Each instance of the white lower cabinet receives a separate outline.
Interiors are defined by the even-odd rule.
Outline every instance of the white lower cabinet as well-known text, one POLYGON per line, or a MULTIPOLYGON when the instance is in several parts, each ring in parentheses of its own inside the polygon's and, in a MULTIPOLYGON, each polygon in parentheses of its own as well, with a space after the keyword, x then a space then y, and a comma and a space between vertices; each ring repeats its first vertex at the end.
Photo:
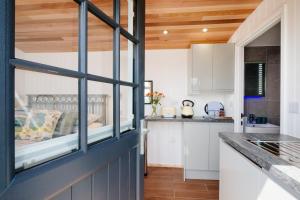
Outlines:
POLYGON ((284 189, 272 180, 263 172, 261 168, 257 166, 248 159, 228 145, 221 140, 220 141, 220 194, 219 196, 220 200, 296 200, 296 198, 291 195, 284 189))
POLYGON ((296 198, 283 188, 271 179, 264 173, 262 173, 260 185, 261 187, 258 192, 259 194, 259 200, 297 200, 297 198, 296 198))
POLYGON ((208 123, 196 123, 192 122, 188 123, 189 122, 185 123, 184 124, 184 132, 185 154, 185 168, 186 172, 191 173, 193 173, 199 170, 208 170, 209 162, 209 131, 210 127, 208 123))
POLYGON ((210 127, 210 131, 209 136, 210 134, 209 145, 209 169, 212 170, 219 171, 219 145, 219 133, 222 132, 232 132, 234 131, 234 127, 232 123, 212 123, 210 127))
POLYGON ((261 169, 252 163, 247 159, 233 149, 233 148, 226 144, 221 140, 220 143, 220 200, 254 200, 258 198, 257 193, 259 186, 260 179, 261 175, 261 169))
POLYGON ((233 132, 233 123, 204 123, 186 122, 183 124, 184 146, 184 161, 185 179, 219 179, 219 138, 218 136, 219 132, 233 132))
POLYGON ((150 131, 148 135, 148 147, 147 151, 148 155, 148 165, 151 166, 179 167, 183 167, 182 155, 182 122, 148 122, 148 128, 150 131))

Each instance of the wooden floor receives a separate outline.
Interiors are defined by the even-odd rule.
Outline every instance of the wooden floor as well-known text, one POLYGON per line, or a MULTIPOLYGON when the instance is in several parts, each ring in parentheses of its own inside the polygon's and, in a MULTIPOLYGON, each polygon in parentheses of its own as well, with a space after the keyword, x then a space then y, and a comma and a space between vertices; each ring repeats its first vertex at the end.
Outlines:
POLYGON ((174 168, 160 168, 148 167, 148 176, 145 177, 145 191, 144 195, 146 200, 219 200, 219 181, 201 180, 189 180, 183 181, 183 170, 174 168))

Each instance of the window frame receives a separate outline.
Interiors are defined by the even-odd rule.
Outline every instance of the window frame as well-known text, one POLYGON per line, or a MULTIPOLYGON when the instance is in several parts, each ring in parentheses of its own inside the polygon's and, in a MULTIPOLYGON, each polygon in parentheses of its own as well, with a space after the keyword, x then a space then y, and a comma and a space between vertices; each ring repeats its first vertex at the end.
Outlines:
MULTIPOLYGON (((67 77, 77 78, 79 81, 78 93, 79 101, 79 122, 80 126, 79 139, 79 150, 77 151, 25 170, 19 173, 30 173, 43 165, 46 169, 55 162, 59 163, 64 158, 69 159, 75 156, 80 156, 88 151, 93 146, 88 146, 87 141, 87 93, 87 81, 93 81, 101 83, 108 83, 113 85, 113 134, 113 138, 97 143, 99 145, 106 145, 107 143, 119 140, 125 135, 120 133, 120 86, 128 86, 133 88, 133 99, 134 127, 138 127, 140 122, 136 115, 143 116, 142 109, 134 102, 142 100, 141 92, 144 89, 140 82, 144 78, 143 74, 144 70, 139 68, 139 63, 143 62, 144 56, 144 35, 144 31, 138 24, 143 25, 145 19, 137 17, 134 23, 134 31, 135 35, 129 34, 120 24, 120 0, 114 0, 114 20, 88 0, 73 0, 78 4, 79 10, 79 17, 78 38, 79 42, 78 55, 78 70, 76 71, 30 61, 15 58, 15 34, 14 30, 15 26, 15 0, 6 0, 0 2, 0 23, 4 24, 4 28, 0 30, 0 43, 5 45, 0 51, 0 81, 4 83, 0 85, 0 105, 5 105, 0 107, 0 128, 2 128, 4 134, 0 134, 0 146, 4 149, 0 153, 0 161, 5 164, 0 170, 0 191, 3 191, 6 186, 9 185, 16 174, 15 165, 15 155, 14 120, 15 116, 14 109, 14 95, 15 69, 20 69, 48 74, 52 74, 67 77), (87 46, 88 17, 89 12, 113 28, 114 32, 113 43, 113 56, 114 60, 113 67, 113 78, 109 78, 92 74, 88 74, 88 66, 87 64, 88 50, 87 46), (128 39, 134 44, 133 63, 133 82, 129 82, 120 80, 120 39, 121 35, 128 39)), ((143 16, 142 13, 138 13, 138 6, 142 8, 142 5, 137 5, 137 0, 134 0, 136 5, 135 10, 136 15, 143 16)), ((139 133, 138 128, 127 133, 139 133)))
POLYGON ((5 189, 10 183, 14 176, 14 159, 15 155, 14 146, 14 71, 9 62, 9 60, 15 56, 14 43, 14 17, 15 1, 7 0, 5 1, 0 1, 0 22, 3 26, 0 30, 0 97, 0 127, 2 132, 0 135, 0 163, 2 163, 0 170, 0 192, 4 191, 5 189))

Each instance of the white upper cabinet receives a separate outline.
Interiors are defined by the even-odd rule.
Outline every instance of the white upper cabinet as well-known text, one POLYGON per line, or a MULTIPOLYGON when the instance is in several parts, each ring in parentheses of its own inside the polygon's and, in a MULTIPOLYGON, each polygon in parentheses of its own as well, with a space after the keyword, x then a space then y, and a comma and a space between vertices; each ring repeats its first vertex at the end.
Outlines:
POLYGON ((212 81, 213 86, 213 90, 220 91, 233 91, 234 87, 234 60, 235 56, 234 51, 234 44, 217 44, 213 46, 213 77, 212 81))
POLYGON ((199 94, 205 91, 212 91, 229 92, 234 90, 234 44, 196 44, 192 46, 192 61, 190 66, 189 64, 189 78, 188 76, 189 84, 188 89, 190 95, 194 95, 199 94))
POLYGON ((208 44, 204 44, 202 45, 193 45, 192 48, 192 67, 190 72, 191 76, 190 80, 191 86, 191 90, 193 93, 199 91, 211 90, 212 88, 212 76, 213 70, 212 72, 213 56, 212 58, 213 52, 213 46, 208 44))

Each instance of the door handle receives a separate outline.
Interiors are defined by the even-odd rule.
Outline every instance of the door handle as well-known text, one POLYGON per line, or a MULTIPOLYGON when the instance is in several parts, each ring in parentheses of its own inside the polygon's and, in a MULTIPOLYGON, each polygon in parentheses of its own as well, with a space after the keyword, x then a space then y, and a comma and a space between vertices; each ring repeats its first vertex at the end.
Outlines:
POLYGON ((243 128, 243 133, 246 133, 246 125, 248 120, 246 115, 242 113, 241 112, 242 123, 241 121, 243 128))
POLYGON ((147 150, 146 148, 146 144, 145 144, 147 141, 147 135, 150 131, 150 130, 146 128, 146 124, 144 119, 141 119, 140 122, 140 128, 141 126, 140 131, 140 154, 143 155, 144 155, 146 150, 147 150))

